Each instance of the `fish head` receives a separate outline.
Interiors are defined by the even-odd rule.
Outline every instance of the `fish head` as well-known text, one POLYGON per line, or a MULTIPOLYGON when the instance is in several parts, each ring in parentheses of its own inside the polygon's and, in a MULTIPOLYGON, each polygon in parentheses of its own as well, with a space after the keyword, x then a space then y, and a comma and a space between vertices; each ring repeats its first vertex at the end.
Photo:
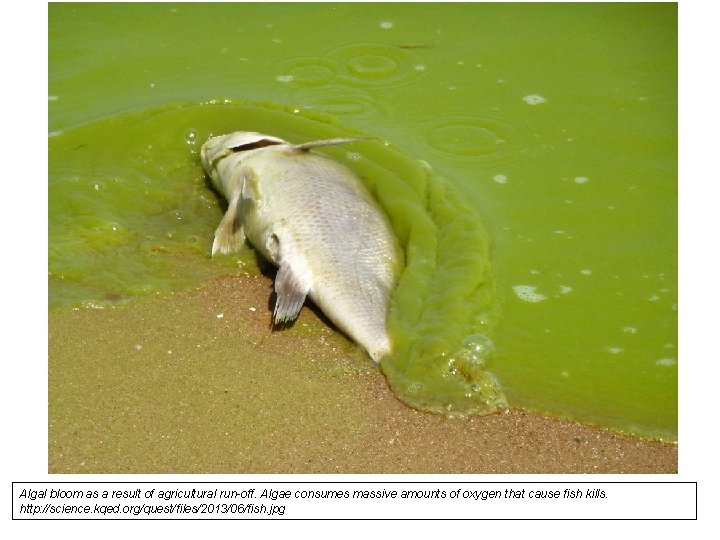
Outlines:
POLYGON ((226 169, 239 169, 238 165, 246 158, 268 146, 290 144, 284 140, 276 137, 255 132, 238 131, 225 135, 213 137, 206 141, 201 148, 200 155, 203 167, 212 180, 216 189, 227 194, 227 187, 222 184, 223 180, 232 177, 222 171, 226 169))

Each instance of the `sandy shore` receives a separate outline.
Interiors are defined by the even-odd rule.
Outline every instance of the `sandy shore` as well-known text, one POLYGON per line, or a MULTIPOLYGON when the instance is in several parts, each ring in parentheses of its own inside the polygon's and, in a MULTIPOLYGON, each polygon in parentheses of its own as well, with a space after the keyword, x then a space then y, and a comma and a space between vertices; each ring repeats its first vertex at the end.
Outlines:
POLYGON ((49 433, 48 468, 50 473, 475 473, 677 473, 677 445, 643 440, 521 410, 486 417, 451 419, 412 410, 395 399, 379 370, 346 338, 329 328, 313 309, 304 308, 296 324, 289 330, 271 332, 268 301, 273 283, 265 276, 222 277, 199 289, 102 309, 86 308, 54 312, 49 315, 49 433))

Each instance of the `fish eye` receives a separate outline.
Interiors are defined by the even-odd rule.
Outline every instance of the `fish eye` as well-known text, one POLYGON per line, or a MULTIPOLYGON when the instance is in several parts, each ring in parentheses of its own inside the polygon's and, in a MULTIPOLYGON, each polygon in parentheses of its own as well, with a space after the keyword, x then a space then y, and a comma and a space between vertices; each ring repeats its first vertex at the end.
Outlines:
POLYGON ((256 141, 234 147, 228 148, 232 152, 237 152, 256 149, 274 145, 278 145, 282 143, 274 140, 264 139, 260 139, 256 141))

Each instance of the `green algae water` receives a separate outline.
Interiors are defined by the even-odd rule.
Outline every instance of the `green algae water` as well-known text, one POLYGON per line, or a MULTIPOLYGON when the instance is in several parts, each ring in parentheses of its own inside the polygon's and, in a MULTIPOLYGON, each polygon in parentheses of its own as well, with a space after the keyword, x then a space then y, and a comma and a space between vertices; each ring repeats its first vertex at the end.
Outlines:
POLYGON ((326 152, 356 170, 386 208, 408 257, 408 268, 395 297, 389 323, 399 350, 382 366, 390 384, 406 402, 433 410, 432 398, 448 391, 461 411, 504 404, 520 406, 651 437, 677 438, 677 12, 672 4, 470 4, 338 4, 108 5, 50 4, 49 9, 49 296, 51 309, 105 304, 198 285, 221 273, 258 271, 253 252, 210 260, 211 237, 224 209, 198 167, 197 151, 207 137, 237 130, 257 130, 298 142, 342 134, 365 134, 378 139, 326 152))

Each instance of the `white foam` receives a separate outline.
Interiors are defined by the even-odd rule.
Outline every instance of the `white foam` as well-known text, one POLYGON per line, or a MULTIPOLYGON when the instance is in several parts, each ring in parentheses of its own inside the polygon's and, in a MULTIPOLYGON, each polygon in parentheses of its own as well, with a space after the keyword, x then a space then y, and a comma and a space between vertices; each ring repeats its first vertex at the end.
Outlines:
POLYGON ((530 285, 517 285, 512 287, 514 292, 518 298, 526 302, 533 303, 537 303, 546 300, 547 296, 536 292, 538 287, 530 285))
POLYGON ((655 364, 659 366, 669 367, 673 366, 677 363, 675 359, 671 358, 663 358, 656 361, 655 364))
POLYGON ((534 105, 541 104, 546 102, 546 99, 544 97, 537 94, 529 94, 531 95, 524 96, 523 99, 524 102, 530 105, 534 105))

